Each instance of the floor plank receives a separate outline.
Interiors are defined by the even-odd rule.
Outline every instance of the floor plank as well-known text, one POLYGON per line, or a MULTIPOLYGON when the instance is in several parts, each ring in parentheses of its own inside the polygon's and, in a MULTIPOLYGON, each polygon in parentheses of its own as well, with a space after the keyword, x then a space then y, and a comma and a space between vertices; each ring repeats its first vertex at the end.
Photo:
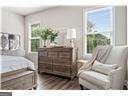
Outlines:
POLYGON ((79 79, 75 78, 72 80, 60 77, 48 74, 42 73, 43 74, 38 74, 38 85, 37 90, 80 90, 80 86, 79 85, 78 80, 79 79))

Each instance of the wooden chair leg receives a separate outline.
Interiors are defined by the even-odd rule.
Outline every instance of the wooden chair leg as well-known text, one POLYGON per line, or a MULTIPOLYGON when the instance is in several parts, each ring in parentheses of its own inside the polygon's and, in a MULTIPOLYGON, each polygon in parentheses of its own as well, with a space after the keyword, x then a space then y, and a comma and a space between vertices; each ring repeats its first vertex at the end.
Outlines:
POLYGON ((81 90, 84 90, 84 88, 80 83, 80 86, 81 90))

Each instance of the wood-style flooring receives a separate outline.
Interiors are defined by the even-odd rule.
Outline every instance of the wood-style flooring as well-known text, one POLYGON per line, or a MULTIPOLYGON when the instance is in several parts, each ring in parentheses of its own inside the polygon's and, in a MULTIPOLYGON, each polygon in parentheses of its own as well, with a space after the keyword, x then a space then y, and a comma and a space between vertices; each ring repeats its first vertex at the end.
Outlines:
MULTIPOLYGON (((38 74, 38 85, 37 90, 80 90, 80 87, 78 82, 78 78, 74 78, 73 80, 67 79, 52 75, 43 73, 42 74, 38 74)), ((126 86, 125 88, 124 86, 124 90, 127 90, 126 86)))
POLYGON ((79 87, 78 79, 76 78, 72 79, 74 80, 67 79, 52 75, 43 73, 42 74, 38 74, 38 85, 37 90, 80 90, 80 85, 79 87))

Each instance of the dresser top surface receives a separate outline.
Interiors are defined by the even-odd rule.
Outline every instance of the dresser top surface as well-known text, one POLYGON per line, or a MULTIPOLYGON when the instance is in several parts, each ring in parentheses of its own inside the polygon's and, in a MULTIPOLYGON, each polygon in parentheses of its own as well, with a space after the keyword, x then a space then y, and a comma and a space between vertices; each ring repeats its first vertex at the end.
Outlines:
POLYGON ((59 49, 62 48, 66 48, 73 49, 73 47, 66 47, 62 46, 64 47, 59 46, 61 47, 58 46, 56 47, 43 47, 38 49, 48 49, 59 48, 59 49))
POLYGON ((39 51, 47 51, 45 50, 49 51, 47 50, 52 51, 70 51, 74 48, 70 47, 45 47, 43 48, 39 48, 39 51))

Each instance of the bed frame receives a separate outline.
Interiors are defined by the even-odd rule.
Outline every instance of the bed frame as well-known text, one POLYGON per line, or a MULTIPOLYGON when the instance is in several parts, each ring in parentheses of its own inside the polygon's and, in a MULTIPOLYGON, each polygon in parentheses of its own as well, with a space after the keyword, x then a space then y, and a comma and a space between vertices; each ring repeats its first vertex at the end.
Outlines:
POLYGON ((22 69, 14 71, 1 74, 1 81, 0 86, 1 84, 1 90, 25 90, 36 89, 37 85, 37 72, 26 68, 25 68, 23 69, 22 69))

